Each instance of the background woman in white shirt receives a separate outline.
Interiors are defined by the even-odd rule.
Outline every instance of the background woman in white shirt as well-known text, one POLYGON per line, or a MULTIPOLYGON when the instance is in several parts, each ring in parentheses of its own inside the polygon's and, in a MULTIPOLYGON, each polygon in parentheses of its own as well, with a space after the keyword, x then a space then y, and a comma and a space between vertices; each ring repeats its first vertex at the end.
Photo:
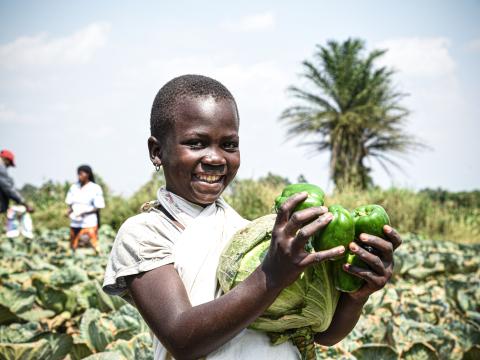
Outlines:
POLYGON ((67 194, 65 202, 69 207, 67 213, 71 220, 70 227, 70 242, 72 250, 75 251, 77 247, 85 242, 98 252, 98 237, 99 215, 99 209, 104 208, 105 206, 102 189, 99 185, 95 183, 93 172, 90 166, 86 165, 82 165, 77 168, 78 182, 71 186, 67 194))

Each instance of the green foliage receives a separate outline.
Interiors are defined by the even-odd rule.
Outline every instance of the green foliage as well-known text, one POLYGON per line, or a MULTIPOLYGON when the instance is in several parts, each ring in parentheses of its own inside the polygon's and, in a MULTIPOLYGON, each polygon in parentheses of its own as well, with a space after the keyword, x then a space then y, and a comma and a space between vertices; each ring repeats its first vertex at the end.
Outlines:
POLYGON ((43 308, 54 311, 57 314, 67 311, 73 313, 76 307, 76 294, 70 290, 59 288, 49 285, 47 278, 38 277, 34 275, 32 278, 32 284, 36 289, 38 302, 43 308))
POLYGON ((426 195, 430 199, 442 206, 458 207, 465 208, 473 208, 480 209, 480 191, 478 190, 466 192, 465 191, 459 192, 450 192, 444 189, 439 188, 437 189, 424 189, 420 191, 420 194, 426 195))
MULTIPOLYGON (((432 196, 429 189, 416 192, 408 189, 392 188, 385 190, 375 187, 364 191, 360 191, 350 187, 346 187, 341 191, 336 191, 331 195, 326 197, 325 205, 340 204, 349 209, 353 209, 364 204, 378 204, 385 208, 390 216, 391 224, 402 233, 410 233, 432 239, 444 239, 462 243, 480 243, 480 206, 479 191, 466 192, 460 193, 446 192, 444 196, 447 200, 441 201, 432 196)), ((272 205, 276 196, 281 193, 286 183, 272 185, 262 179, 257 180, 247 179, 245 180, 236 180, 225 195, 226 200, 243 216, 248 219, 254 219, 272 212, 272 205)))
POLYGON ((406 238, 403 244, 395 253, 396 266, 393 281, 383 289, 373 294, 363 309, 363 314, 354 330, 342 341, 333 348, 326 349, 321 347, 317 348, 317 358, 324 359, 335 357, 353 359, 390 359, 463 359, 474 353, 480 343, 480 262, 478 255, 480 245, 463 245, 445 241, 422 240, 414 237, 406 238))
POLYGON ((138 190, 129 198, 125 198, 117 195, 113 196, 113 195, 106 199, 107 207, 102 213, 102 221, 105 223, 110 225, 113 229, 117 230, 124 221, 129 217, 138 213, 142 204, 148 201, 156 199, 158 189, 165 184, 163 170, 153 173, 151 179, 138 190))
MULTIPOLYGON (((374 188, 363 192, 350 189, 335 193, 327 199, 327 203, 340 203, 349 208, 354 208, 363 204, 374 203, 383 206, 387 211, 393 226, 403 233, 414 233, 432 239, 445 239, 463 243, 469 243, 480 242, 480 207, 474 201, 472 206, 467 205, 461 206, 452 200, 441 203, 431 198, 425 190, 418 192, 406 189, 393 188, 386 190, 374 188)), ((452 198, 457 193, 449 193, 452 198)), ((474 191, 472 195, 478 193, 474 191)))
MULTIPOLYGON (((350 209, 366 204, 373 203, 381 205, 388 211, 393 226, 403 233, 412 233, 432 239, 448 239, 456 242, 469 243, 480 242, 480 191, 462 192, 450 192, 440 189, 425 189, 417 192, 407 189, 391 188, 384 191, 376 186, 362 192, 354 187, 345 186, 342 190, 337 189, 331 196, 327 196, 326 206, 339 203, 350 209)), ((228 203, 246 218, 251 220, 272 212, 272 203, 290 181, 286 178, 268 172, 267 176, 257 179, 236 179, 223 194, 228 203)), ((38 188, 26 184, 23 190, 25 195, 33 200, 36 211, 33 215, 34 224, 37 229, 54 229, 62 232, 64 238, 68 238, 68 233, 61 229, 68 226, 68 220, 65 215, 66 207, 64 200, 68 185, 49 181, 38 188)), ((138 213, 141 205, 146 202, 155 199, 158 188, 165 183, 163 171, 153 173, 152 178, 129 198, 112 194, 107 185, 102 182, 106 197, 106 209, 102 210, 102 223, 109 225, 114 232, 129 217, 138 213)), ((49 233, 43 239, 52 251, 57 251, 54 233, 49 233)), ((41 251, 36 243, 25 240, 22 246, 23 251, 41 251)), ((1 245, 6 249, 10 245, 6 242, 1 245)), ((16 263, 11 266, 25 266, 26 264, 16 263)), ((39 236, 43 236, 41 231, 37 232, 39 236)), ((301 175, 299 180, 306 180, 301 175)))
MULTIPOLYGON (((101 290, 100 283, 115 233, 110 226, 103 226, 100 230, 101 255, 97 255, 90 249, 79 249, 74 256, 70 253, 68 242, 68 229, 41 230, 34 239, 9 239, 0 235, 0 359, 62 359, 67 353, 71 360, 83 358, 152 359, 151 340, 148 328, 135 308, 116 297, 110 297, 101 290)), ((392 283, 371 296, 356 327, 347 338, 337 345, 329 348, 316 347, 317 359, 332 358, 353 359, 377 357, 382 358, 417 359, 477 359, 480 347, 480 244, 469 245, 437 240, 430 240, 411 234, 404 236, 404 243, 396 253, 395 274, 392 283)), ((413 217, 440 216, 443 212, 432 212, 440 200, 432 200, 427 194, 398 189, 383 190, 373 189, 367 192, 343 192, 326 198, 327 203, 342 202, 351 208, 364 203, 380 203, 387 209, 395 226, 420 226, 428 230, 419 219, 412 220, 402 212, 409 211, 413 217), (415 211, 422 204, 422 209, 415 211)), ((262 199, 262 203, 273 203, 274 196, 280 193, 275 186, 262 181, 249 180, 249 186, 256 183, 268 190, 264 194, 274 193, 270 200, 262 199)), ((473 212, 469 205, 449 204, 444 206, 454 206, 458 212, 473 212)), ((153 184, 142 196, 150 198, 154 188, 153 184)), ((250 192, 247 196, 258 197, 260 193, 250 192)), ((448 233, 437 233, 439 238, 445 238, 448 233)), ((437 231, 451 229, 431 227, 437 231)))
POLYGON ((43 340, 47 340, 49 346, 50 354, 46 357, 50 360, 61 360, 65 358, 68 354, 72 346, 73 342, 72 337, 66 334, 48 333, 44 333, 36 336, 34 340, 40 339, 43 340))
POLYGON ((389 174, 388 165, 399 166, 391 157, 422 147, 413 137, 405 132, 403 128, 408 111, 399 104, 405 94, 396 92, 392 83, 393 71, 385 67, 375 66, 375 62, 383 56, 386 50, 376 50, 364 55, 365 45, 363 41, 358 39, 349 39, 343 42, 330 41, 324 46, 317 45, 313 61, 304 61, 302 79, 306 80, 306 85, 302 88, 294 86, 289 87, 290 95, 299 102, 283 111, 281 119, 287 126, 289 138, 298 136, 308 140, 301 143, 317 151, 330 151, 330 175, 337 187, 353 186, 364 190, 373 184, 369 168, 366 163, 366 159, 376 159, 389 174))
POLYGON ((234 180, 227 191, 224 196, 227 202, 238 212, 244 217, 251 220, 272 212, 275 198, 280 194, 285 186, 290 184, 289 180, 280 176, 268 173, 266 177, 261 178, 257 181, 252 179, 238 180, 234 180))
POLYGON ((23 343, 18 344, 8 343, 0 343, 0 360, 27 360, 48 359, 52 352, 47 340, 42 339, 35 342, 23 343))
POLYGON ((150 340, 150 336, 148 332, 144 332, 132 337, 129 341, 123 340, 119 340, 109 345, 107 348, 109 351, 117 352, 121 354, 124 359, 130 359, 147 360, 152 359, 152 350, 148 346, 150 340))
POLYGON ((5 360, 34 360, 39 359, 60 360, 65 358, 71 347, 73 342, 71 337, 65 334, 56 334, 50 333, 48 334, 40 334, 34 337, 30 342, 20 343, 0 343, 0 359, 5 360))
POLYGON ((66 210, 65 197, 70 185, 67 183, 54 182, 50 180, 38 187, 28 184, 24 185, 21 192, 29 204, 33 204, 35 211, 32 215, 33 222, 41 225, 47 228, 55 228, 64 227, 69 225, 69 220, 66 215, 66 210))
POLYGON ((358 360, 369 360, 373 359, 394 360, 398 360, 398 355, 394 349, 388 345, 378 344, 365 344, 352 352, 352 355, 358 360))
POLYGON ((112 297, 104 293, 100 286, 109 253, 115 234, 109 226, 102 226, 100 233, 102 255, 95 254, 92 249, 79 249, 73 256, 69 250, 67 229, 43 230, 33 239, 10 239, 0 235, 0 280, 2 284, 0 288, 0 359, 45 359, 58 360, 66 358, 80 359, 93 355, 97 358, 134 359, 152 359, 151 342, 148 328, 135 308, 118 297, 112 297))
POLYGON ((102 352, 110 342, 114 339, 114 334, 108 329, 113 325, 104 318, 99 310, 90 307, 83 315, 80 324, 80 337, 85 340, 92 352, 102 352))
POLYGON ((82 282, 71 289, 77 294, 77 299, 78 305, 81 309, 85 310, 90 308, 94 308, 98 309, 103 312, 107 312, 114 311, 118 309, 124 305, 124 301, 117 297, 112 297, 104 293, 102 289, 98 280, 95 279, 90 281, 82 282))
POLYGON ((35 322, 29 322, 27 323, 14 323, 10 325, 6 326, 4 325, 0 326, 0 343, 23 343, 29 341, 42 332, 42 329, 39 323, 35 322))
MULTIPOLYGON (((459 244, 447 241, 422 239, 411 235, 404 237, 404 244, 395 252, 395 273, 391 283, 371 296, 363 310, 363 314, 354 330, 340 343, 331 348, 316 347, 317 359, 341 358, 346 359, 462 359, 475 358, 480 344, 480 253, 480 244, 459 244)), ((222 287, 226 290, 246 278, 261 261, 267 249, 262 241, 265 231, 262 226, 256 226, 253 222, 247 231, 237 233, 237 239, 223 255, 218 277, 222 287), (246 257, 239 256, 246 253, 246 257)), ((296 284, 305 281, 307 277, 301 277, 291 286, 285 289, 267 311, 251 327, 268 331, 276 331, 299 321, 304 307, 308 305, 308 299, 303 302, 297 298, 306 285, 295 288, 296 284)), ((294 331, 274 335, 274 343, 280 343, 292 337, 306 339, 299 334, 307 328, 294 331)), ((310 294, 319 303, 328 291, 324 290, 310 294)), ((316 313, 311 308, 309 313, 316 313)), ((329 311, 323 310, 323 315, 329 311)))

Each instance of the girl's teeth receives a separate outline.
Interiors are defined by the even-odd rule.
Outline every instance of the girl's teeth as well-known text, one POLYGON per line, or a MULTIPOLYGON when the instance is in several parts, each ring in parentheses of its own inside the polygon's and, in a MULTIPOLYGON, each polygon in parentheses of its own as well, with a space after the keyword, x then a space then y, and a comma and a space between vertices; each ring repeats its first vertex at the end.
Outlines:
POLYGON ((205 175, 198 175, 198 178, 202 181, 208 182, 210 183, 217 182, 221 177, 222 176, 205 175))

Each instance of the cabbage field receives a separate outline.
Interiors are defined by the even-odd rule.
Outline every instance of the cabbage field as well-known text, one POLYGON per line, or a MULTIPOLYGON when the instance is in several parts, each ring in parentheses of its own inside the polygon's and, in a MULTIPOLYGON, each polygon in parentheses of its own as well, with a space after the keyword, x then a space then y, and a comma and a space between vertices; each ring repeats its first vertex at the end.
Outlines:
MULTIPOLYGON (((101 283, 107 256, 115 234, 109 226, 103 226, 99 232, 103 255, 96 256, 91 249, 81 249, 73 256, 68 248, 68 229, 45 230, 32 240, 0 238, 0 359, 152 359, 150 332, 135 308, 117 297, 110 297, 101 291, 101 283)), ((463 245, 449 242, 425 240, 407 236, 402 246, 396 253, 396 274, 391 284, 371 297, 364 309, 364 315, 350 335, 338 345, 330 348, 317 347, 317 359, 480 359, 480 245, 463 245)))
POLYGON ((1 282, 0 295, 0 359, 95 359, 152 359, 151 340, 149 331, 136 309, 118 297, 110 297, 101 291, 101 284, 108 253, 115 234, 109 227, 103 226, 100 231, 101 250, 103 254, 97 257, 91 249, 79 249, 75 255, 70 254, 67 229, 45 231, 32 240, 1 238, 0 250, 1 254, 0 269, 1 282))

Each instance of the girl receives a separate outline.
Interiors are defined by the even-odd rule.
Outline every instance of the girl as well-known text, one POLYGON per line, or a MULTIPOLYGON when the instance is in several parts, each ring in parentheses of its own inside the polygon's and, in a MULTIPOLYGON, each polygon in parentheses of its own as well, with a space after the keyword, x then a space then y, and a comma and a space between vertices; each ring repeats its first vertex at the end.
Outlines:
MULTIPOLYGON (((238 111, 233 97, 223 85, 213 79, 196 75, 185 75, 172 80, 162 87, 154 100, 151 116, 151 136, 148 140, 150 159, 158 170, 162 165, 167 187, 159 189, 157 201, 149 203, 143 208, 144 212, 127 220, 119 230, 108 262, 103 286, 106 293, 119 295, 135 304, 154 334, 154 360, 207 358, 212 359, 297 359, 299 354, 291 342, 272 347, 266 334, 246 329, 274 300, 281 290, 296 280, 305 268, 317 262, 324 261, 343 253, 346 249, 339 247, 311 254, 304 251, 304 245, 309 237, 326 226, 333 216, 324 208, 311 208, 293 213, 293 209, 307 197, 304 193, 291 197, 280 209, 273 231, 271 245, 263 263, 244 281, 224 296, 218 292, 215 274, 221 252, 234 232, 247 223, 220 196, 235 176, 240 164, 238 111)), ((331 325, 325 332, 316 334, 315 340, 320 344, 333 345, 347 335, 355 325, 370 294, 384 286, 391 276, 393 265, 393 251, 401 242, 393 228, 385 227, 387 240, 365 234, 360 237, 362 241, 378 250, 378 256, 369 253, 353 243, 349 247, 374 269, 368 270, 352 267, 346 270, 367 280, 365 286, 354 294, 342 294, 331 325)))
POLYGON ((70 230, 70 243, 72 251, 75 252, 81 240, 85 240, 98 254, 98 237, 99 215, 99 209, 104 208, 105 206, 102 189, 99 185, 95 183, 93 172, 90 166, 86 165, 82 165, 77 168, 78 182, 73 184, 68 191, 65 202, 68 206, 67 215, 71 219, 70 230))

